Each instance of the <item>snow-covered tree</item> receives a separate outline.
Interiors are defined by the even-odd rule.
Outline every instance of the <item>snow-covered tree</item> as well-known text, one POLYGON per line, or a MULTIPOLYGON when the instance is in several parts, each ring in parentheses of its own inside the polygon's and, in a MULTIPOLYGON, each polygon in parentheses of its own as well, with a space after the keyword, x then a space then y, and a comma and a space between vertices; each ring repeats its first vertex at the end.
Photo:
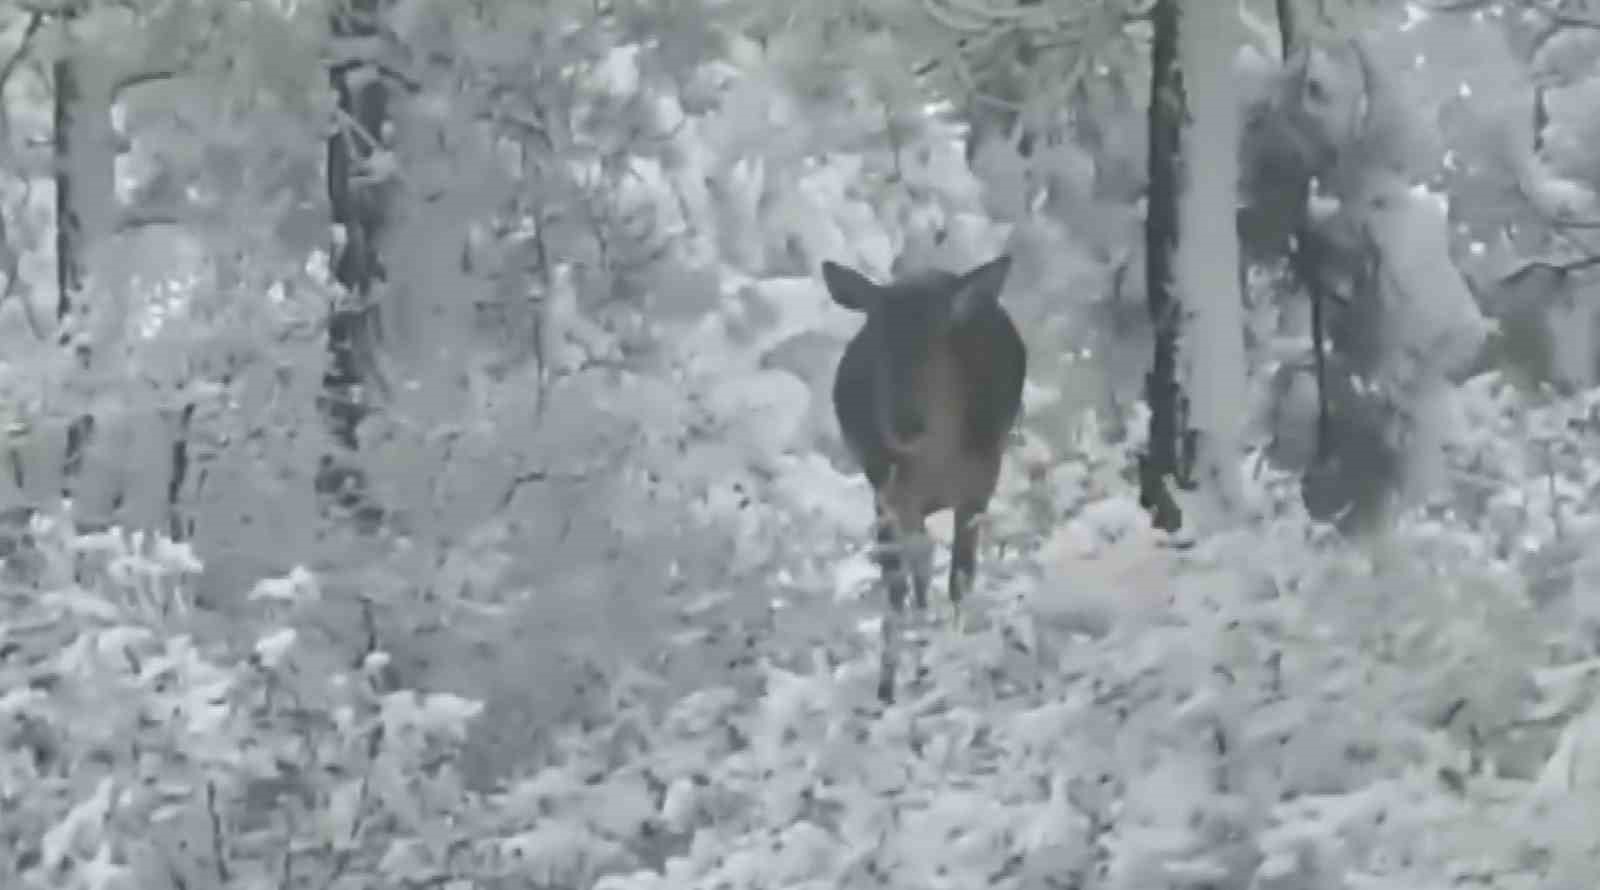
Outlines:
POLYGON ((378 39, 336 39, 332 24, 349 2, 83 2, 0 6, 0 887, 460 886, 925 888, 1586 886, 1596 872, 1594 746, 1596 395, 1585 386, 1589 31, 1571 4, 1179 3, 1172 51, 1189 108, 1148 153, 1152 37, 1148 3, 858 2, 403 0, 366 5, 378 39), (839 449, 828 395, 840 350, 859 322, 827 299, 817 268, 828 259, 880 276, 921 266, 969 267, 1004 250, 1015 257, 1006 297, 1031 346, 1025 414, 998 487, 968 627, 916 638, 897 705, 875 702, 881 594, 869 558, 870 490, 839 449), (361 139, 329 71, 389 98, 354 184, 384 197, 359 424, 341 445, 327 422, 328 325, 349 291, 328 166, 329 137, 361 139), (1150 446, 1140 393, 1155 350, 1144 269, 1165 262, 1182 319, 1172 372, 1190 401, 1199 488, 1228 510, 1183 503, 1187 546, 1175 547, 1140 506, 1134 457, 1150 446), (87 219, 75 246, 85 324, 57 326, 57 147, 94 147, 97 167, 61 190, 87 219), (1177 161, 1173 255, 1145 254, 1149 161, 1177 161), (94 109, 95 138, 57 142, 55 62, 68 58, 94 109), (320 460, 336 452, 380 510, 355 523, 316 497, 320 460), (95 418, 67 511, 59 505, 68 424, 95 418), (1371 496, 1359 537, 1324 521, 1371 496), (1489 350, 1475 350, 1477 310, 1503 322, 1489 350), (57 327, 93 345, 87 371, 57 327))

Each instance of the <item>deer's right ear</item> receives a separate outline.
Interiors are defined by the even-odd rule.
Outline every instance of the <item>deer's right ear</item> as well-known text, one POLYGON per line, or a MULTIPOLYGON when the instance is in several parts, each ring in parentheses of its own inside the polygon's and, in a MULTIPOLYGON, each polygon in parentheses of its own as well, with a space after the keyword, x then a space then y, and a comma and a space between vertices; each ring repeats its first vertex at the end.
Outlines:
POLYGON ((960 324, 969 321, 985 308, 997 303, 1010 269, 1012 259, 1007 255, 1002 255, 963 275, 958 282, 952 298, 951 314, 954 321, 960 324))
POLYGON ((867 311, 877 303, 879 287, 860 273, 852 269, 830 261, 824 261, 822 268, 823 279, 832 299, 841 306, 856 311, 867 311))

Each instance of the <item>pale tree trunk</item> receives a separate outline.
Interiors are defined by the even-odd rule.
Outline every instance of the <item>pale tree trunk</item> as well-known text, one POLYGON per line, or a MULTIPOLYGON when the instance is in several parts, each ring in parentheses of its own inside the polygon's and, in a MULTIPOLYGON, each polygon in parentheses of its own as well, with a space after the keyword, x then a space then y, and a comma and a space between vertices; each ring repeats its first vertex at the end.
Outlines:
POLYGON ((1213 522, 1224 522, 1241 507, 1240 441, 1246 385, 1243 303, 1239 277, 1240 251, 1237 226, 1240 122, 1232 69, 1240 34, 1235 5, 1206 0, 1187 0, 1180 30, 1179 53, 1190 117, 1181 148, 1186 176, 1181 202, 1177 276, 1186 318, 1182 348, 1183 383, 1192 400, 1191 422, 1196 431, 1195 478, 1213 522))

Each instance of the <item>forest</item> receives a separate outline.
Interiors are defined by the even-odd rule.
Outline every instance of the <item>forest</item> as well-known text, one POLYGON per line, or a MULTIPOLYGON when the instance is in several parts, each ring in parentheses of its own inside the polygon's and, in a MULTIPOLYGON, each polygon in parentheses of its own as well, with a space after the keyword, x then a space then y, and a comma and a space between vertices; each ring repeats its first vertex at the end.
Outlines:
POLYGON ((634 890, 1587 890, 1600 885, 1600 554, 1600 287, 1600 0, 0 0, 0 888, 108 890, 475 888, 634 890))

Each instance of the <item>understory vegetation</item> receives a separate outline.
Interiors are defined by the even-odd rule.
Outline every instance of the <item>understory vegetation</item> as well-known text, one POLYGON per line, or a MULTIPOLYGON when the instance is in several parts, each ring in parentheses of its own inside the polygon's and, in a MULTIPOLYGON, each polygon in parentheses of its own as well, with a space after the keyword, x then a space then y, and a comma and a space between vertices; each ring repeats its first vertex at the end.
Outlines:
MULTIPOLYGON (((1338 5, 1296 56, 1267 22, 1289 4, 1242 3, 1239 34, 1183 45, 1227 61, 1240 145, 1238 212, 1210 207, 1242 258, 1203 280, 1235 281, 1244 377, 1228 392, 1201 337, 1182 341, 1195 395, 1239 408, 1226 486, 1204 475, 1178 497, 1192 521, 1174 533, 1154 529, 1136 468, 1150 447, 1145 378, 1155 348, 1144 280, 1149 3, 634 2, 90 0, 0 8, 0 888, 879 888, 1587 889, 1600 873, 1600 499, 1595 292, 1599 13, 1536 3, 1338 5), (830 302, 817 269, 831 259, 883 280, 915 267, 968 268, 1003 252, 1014 258, 1004 300, 1030 349, 1025 403, 988 516, 964 628, 919 621, 896 703, 875 698, 884 592, 871 556, 873 493, 840 442, 830 398, 835 362, 860 319, 830 302)), ((1195 255, 1178 262, 1181 299, 1224 296, 1185 278, 1195 255)))

